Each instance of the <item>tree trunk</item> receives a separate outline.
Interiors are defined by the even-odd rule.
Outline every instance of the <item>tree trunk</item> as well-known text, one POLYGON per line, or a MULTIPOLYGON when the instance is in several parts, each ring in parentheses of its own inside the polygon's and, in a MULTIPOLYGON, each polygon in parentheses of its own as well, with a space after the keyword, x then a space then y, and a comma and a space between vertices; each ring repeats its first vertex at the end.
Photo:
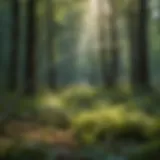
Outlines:
POLYGON ((18 0, 12 0, 12 7, 11 5, 12 9, 12 22, 13 20, 12 29, 12 45, 10 57, 9 70, 9 84, 8 89, 11 91, 15 91, 17 88, 17 80, 18 72, 17 74, 18 70, 18 53, 19 47, 18 49, 19 45, 19 4, 18 0))
POLYGON ((147 5, 148 5, 146 0, 140 0, 139 3, 130 6, 130 10, 131 8, 132 10, 129 15, 129 23, 130 33, 131 41, 130 39, 131 49, 131 83, 135 90, 140 89, 148 89, 150 88, 149 83, 149 78, 148 59, 148 53, 147 34, 148 22, 147 5))
POLYGON ((53 48, 54 44, 54 40, 53 36, 55 35, 54 32, 54 28, 53 24, 54 26, 53 15, 53 5, 52 0, 46 0, 46 12, 47 28, 47 41, 48 57, 47 55, 48 59, 47 58, 48 62, 48 78, 47 78, 49 86, 52 89, 56 89, 56 74, 55 59, 54 46, 53 48))
POLYGON ((138 21, 139 19, 138 27, 138 31, 137 35, 138 39, 137 39, 139 43, 138 44, 139 63, 138 76, 139 85, 143 87, 141 88, 148 88, 149 86, 149 77, 148 60, 148 44, 147 40, 148 36, 148 30, 147 32, 148 26, 148 13, 147 8, 148 10, 148 4, 147 0, 140 0, 139 3, 139 14, 138 21))
POLYGON ((102 11, 103 5, 104 5, 101 0, 100 2, 99 0, 98 5, 98 23, 99 21, 98 25, 99 29, 98 32, 99 38, 98 36, 99 44, 99 50, 100 58, 101 70, 102 78, 104 85, 105 89, 108 85, 108 73, 107 69, 109 68, 107 68, 108 62, 107 64, 108 51, 107 47, 106 36, 107 32, 106 27, 107 18, 102 11))
POLYGON ((29 94, 34 94, 36 91, 36 61, 35 40, 35 17, 36 1, 34 0, 28 0, 27 5, 27 24, 28 22, 27 31, 27 40, 26 57, 26 63, 25 80, 25 93, 31 95, 29 94))
POLYGON ((112 10, 112 12, 109 18, 110 18, 110 44, 111 42, 110 47, 110 57, 111 57, 108 76, 109 77, 108 80, 108 85, 109 87, 113 87, 117 85, 116 84, 118 77, 119 58, 118 41, 118 36, 117 19, 117 15, 118 17, 117 12, 116 1, 114 0, 110 0, 109 3, 112 10))
POLYGON ((138 28, 137 15, 138 17, 137 12, 136 7, 137 9, 137 3, 136 5, 134 1, 134 5, 132 2, 128 8, 128 12, 127 16, 128 22, 129 40, 130 44, 130 49, 131 65, 131 73, 130 75, 131 79, 131 83, 134 87, 138 82, 138 71, 137 71, 139 67, 138 64, 138 60, 139 56, 138 53, 138 49, 137 32, 138 28))

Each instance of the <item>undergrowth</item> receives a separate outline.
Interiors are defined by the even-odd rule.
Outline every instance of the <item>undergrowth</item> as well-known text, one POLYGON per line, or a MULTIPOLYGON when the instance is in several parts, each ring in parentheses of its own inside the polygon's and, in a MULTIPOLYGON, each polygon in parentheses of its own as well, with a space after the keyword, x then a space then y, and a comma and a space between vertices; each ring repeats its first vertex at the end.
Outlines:
POLYGON ((35 121, 43 125, 47 125, 51 126, 56 129, 72 130, 74 136, 77 142, 81 145, 92 145, 99 144, 104 145, 111 140, 114 144, 114 141, 126 141, 134 140, 140 143, 148 143, 156 140, 160 140, 160 121, 159 114, 160 106, 159 93, 154 93, 134 94, 129 90, 113 90, 105 91, 101 89, 95 88, 91 88, 84 86, 86 87, 73 87, 60 91, 56 93, 48 92, 44 92, 39 94, 34 97, 30 97, 18 96, 15 94, 5 94, 1 96, 1 102, 0 107, 2 115, 6 114, 11 107, 14 111, 8 115, 13 117, 10 119, 16 119, 28 121, 35 121), (6 110, 6 105, 8 106, 6 110))

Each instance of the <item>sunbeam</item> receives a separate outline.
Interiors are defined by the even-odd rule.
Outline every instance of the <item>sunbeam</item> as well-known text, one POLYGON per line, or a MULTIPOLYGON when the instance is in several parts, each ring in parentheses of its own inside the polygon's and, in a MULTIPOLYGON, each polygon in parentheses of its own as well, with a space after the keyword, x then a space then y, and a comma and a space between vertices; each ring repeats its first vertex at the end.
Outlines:
MULTIPOLYGON (((101 18, 103 21, 103 17, 105 17, 107 23, 107 18, 106 18, 109 14, 110 13, 110 9, 107 1, 103 0, 99 1, 100 0, 89 0, 86 7, 87 8, 86 11, 83 16, 81 22, 81 30, 79 33, 79 40, 77 46, 77 67, 78 71, 77 74, 77 78, 80 83, 89 83, 89 77, 92 67, 97 66, 96 69, 96 73, 99 75, 100 73, 98 65, 98 57, 99 49, 101 46, 101 44, 99 42, 99 30, 100 26, 99 21, 101 18)), ((100 77, 101 76, 97 76, 98 79, 100 79, 100 77)), ((103 23, 107 26, 105 22, 103 23)))

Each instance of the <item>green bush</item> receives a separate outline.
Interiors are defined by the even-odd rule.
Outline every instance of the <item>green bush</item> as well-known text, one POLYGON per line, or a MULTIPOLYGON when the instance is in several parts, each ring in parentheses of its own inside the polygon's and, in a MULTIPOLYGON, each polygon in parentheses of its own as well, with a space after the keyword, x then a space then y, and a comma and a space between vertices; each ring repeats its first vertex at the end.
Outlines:
POLYGON ((72 86, 74 87, 71 87, 63 91, 59 94, 59 96, 61 99, 65 104, 66 108, 68 108, 76 110, 78 109, 79 110, 83 108, 89 108, 91 107, 93 102, 94 102, 94 99, 93 99, 96 93, 96 89, 94 89, 90 87, 86 86, 82 86, 78 87, 76 86, 72 86))
POLYGON ((116 107, 118 108, 102 108, 98 109, 98 108, 91 110, 93 111, 84 112, 80 113, 73 118, 73 120, 72 127, 78 140, 84 143, 90 143, 101 142, 106 140, 111 137, 115 139, 128 138, 138 140, 147 140, 151 138, 151 135, 156 134, 154 133, 158 131, 155 128, 155 123, 157 123, 155 119, 150 117, 143 113, 137 110, 129 111, 128 111, 121 107, 116 107))

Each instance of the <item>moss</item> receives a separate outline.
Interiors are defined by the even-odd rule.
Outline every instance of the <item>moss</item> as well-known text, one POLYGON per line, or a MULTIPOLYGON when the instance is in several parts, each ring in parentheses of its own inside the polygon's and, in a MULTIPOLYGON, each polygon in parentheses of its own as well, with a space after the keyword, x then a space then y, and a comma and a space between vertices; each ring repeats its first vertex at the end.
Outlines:
POLYGON ((104 142, 107 138, 111 136, 115 139, 132 139, 140 142, 141 141, 143 142, 152 139, 151 136, 152 138, 153 133, 157 132, 157 125, 154 124, 157 123, 153 117, 149 117, 149 116, 137 110, 130 112, 129 112, 123 108, 116 107, 118 108, 109 108, 111 109, 105 108, 97 108, 94 110, 88 112, 84 112, 80 113, 73 118, 73 123, 72 127, 73 129, 80 139, 88 143, 88 139, 89 140, 93 142, 104 142), (150 133, 151 131, 152 129, 152 134, 150 133))

